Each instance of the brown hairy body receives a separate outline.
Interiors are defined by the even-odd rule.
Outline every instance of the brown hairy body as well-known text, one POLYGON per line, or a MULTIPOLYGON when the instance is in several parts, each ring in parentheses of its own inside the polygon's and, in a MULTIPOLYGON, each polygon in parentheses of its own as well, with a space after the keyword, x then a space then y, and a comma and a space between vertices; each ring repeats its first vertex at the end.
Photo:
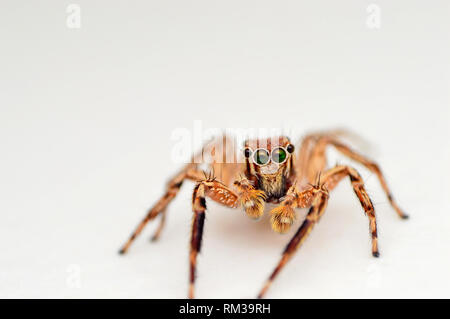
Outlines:
MULTIPOLYGON (((260 292, 258 297, 263 297, 277 275, 301 244, 325 212, 330 192, 334 189, 339 182, 348 177, 355 193, 369 221, 369 227, 372 240, 372 253, 375 258, 379 256, 375 209, 365 189, 363 180, 357 171, 351 166, 343 165, 327 168, 325 150, 329 145, 351 159, 360 163, 376 175, 392 206, 400 217, 406 219, 407 215, 398 207, 377 164, 345 145, 340 139, 340 132, 308 134, 301 142, 298 151, 286 136, 263 139, 247 140, 244 145, 243 161, 236 163, 226 163, 225 156, 212 162, 208 173, 199 170, 199 162, 196 157, 169 181, 166 192, 145 217, 121 249, 119 253, 125 253, 133 241, 149 221, 161 214, 161 223, 152 239, 158 239, 165 222, 165 209, 177 194, 185 179, 196 181, 192 201, 193 218, 190 248, 190 274, 189 297, 193 299, 196 270, 197 256, 201 248, 206 209, 206 197, 229 208, 242 208, 248 217, 256 219, 263 215, 266 201, 278 205, 270 211, 271 226, 274 231, 284 233, 290 229, 296 217, 295 208, 309 208, 306 218, 285 249, 281 259, 260 292)), ((201 155, 207 149, 213 154, 220 148, 231 150, 236 142, 232 139, 225 136, 203 148, 201 155)))

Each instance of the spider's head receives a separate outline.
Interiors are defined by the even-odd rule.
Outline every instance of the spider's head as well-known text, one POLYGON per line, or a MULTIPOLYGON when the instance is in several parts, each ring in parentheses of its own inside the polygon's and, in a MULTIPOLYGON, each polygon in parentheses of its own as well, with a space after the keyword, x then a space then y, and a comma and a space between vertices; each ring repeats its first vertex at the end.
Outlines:
POLYGON ((279 175, 284 176, 288 174, 291 167, 291 156, 294 151, 294 147, 291 143, 288 137, 282 136, 280 137, 276 137, 260 139, 248 140, 245 142, 244 151, 244 155, 251 166, 251 171, 260 178, 263 177, 272 178, 279 175))

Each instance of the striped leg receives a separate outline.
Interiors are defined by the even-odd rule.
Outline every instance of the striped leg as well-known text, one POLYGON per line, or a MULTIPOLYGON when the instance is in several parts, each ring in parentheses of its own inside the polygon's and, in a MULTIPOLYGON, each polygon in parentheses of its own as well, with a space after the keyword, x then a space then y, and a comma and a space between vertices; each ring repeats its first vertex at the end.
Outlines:
POLYGON ((332 190, 344 177, 349 176, 353 189, 359 200, 365 212, 369 219, 369 225, 372 238, 372 253, 374 257, 379 257, 376 219, 374 207, 366 191, 361 177, 356 170, 348 166, 337 166, 327 171, 322 177, 324 183, 317 188, 316 194, 313 200, 312 205, 305 220, 287 246, 283 253, 281 260, 265 284, 257 298, 262 298, 269 288, 275 278, 303 242, 312 229, 315 224, 324 214, 328 199, 328 193, 327 189, 332 190))
POLYGON ((190 247, 190 253, 189 257, 190 261, 190 277, 189 292, 188 294, 189 298, 194 298, 194 291, 196 272, 197 256, 201 249, 206 207, 206 197, 208 197, 219 203, 231 208, 236 208, 239 204, 239 196, 223 184, 215 180, 205 180, 197 184, 194 190, 192 208, 194 213, 193 217, 190 247))
MULTIPOLYGON (((122 254, 126 253, 128 249, 136 237, 141 233, 143 229, 149 221, 153 219, 166 209, 168 205, 175 197, 178 193, 182 184, 185 179, 196 180, 201 180, 203 177, 203 173, 192 168, 190 169, 186 169, 181 172, 171 180, 168 184, 167 189, 165 193, 153 207, 149 210, 147 214, 144 218, 139 224, 135 230, 131 235, 127 241, 122 247, 118 253, 122 254)), ((164 224, 164 218, 160 227, 161 229, 164 224)), ((156 238, 159 234, 156 234, 156 238)))
POLYGON ((282 255, 282 257, 275 269, 272 273, 262 289, 258 295, 258 298, 262 298, 265 294, 274 280, 281 270, 290 259, 304 241, 311 231, 313 227, 318 220, 319 216, 321 216, 327 205, 328 199, 328 192, 322 191, 323 192, 318 192, 308 213, 304 221, 294 236, 286 247, 282 255))
POLYGON ((374 162, 360 154, 356 152, 347 146, 341 143, 335 139, 331 139, 327 141, 332 145, 339 151, 343 154, 365 166, 368 169, 377 176, 380 183, 391 205, 394 209, 400 218, 407 219, 409 216, 403 212, 394 199, 391 191, 390 190, 378 164, 374 162))
POLYGON ((312 135, 307 138, 311 139, 315 139, 315 144, 310 152, 308 167, 306 170, 306 174, 310 183, 315 179, 317 172, 321 171, 325 168, 326 162, 326 157, 325 150, 328 145, 332 145, 340 152, 351 159, 363 165, 373 173, 376 175, 390 203, 400 218, 407 219, 408 217, 398 205, 395 200, 391 192, 378 164, 360 154, 338 140, 336 134, 328 133, 321 135, 312 135))
POLYGON ((359 173, 353 168, 349 166, 337 166, 324 173, 323 178, 326 189, 332 190, 345 176, 348 176, 351 182, 354 191, 359 200, 362 207, 369 220, 369 226, 372 239, 372 255, 375 257, 379 257, 378 243, 377 232, 377 225, 376 221, 375 210, 370 198, 367 193, 365 189, 363 180, 359 173))

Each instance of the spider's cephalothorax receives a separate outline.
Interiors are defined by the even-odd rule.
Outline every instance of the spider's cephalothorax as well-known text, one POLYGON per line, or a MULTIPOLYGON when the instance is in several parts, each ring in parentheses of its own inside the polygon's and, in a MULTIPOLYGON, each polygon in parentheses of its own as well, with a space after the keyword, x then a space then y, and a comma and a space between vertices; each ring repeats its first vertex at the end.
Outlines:
MULTIPOLYGON (((243 164, 214 162, 208 175, 199 169, 198 161, 194 160, 188 164, 173 178, 169 181, 166 192, 150 210, 119 252, 125 253, 133 241, 149 221, 160 215, 162 220, 152 240, 158 239, 165 222, 166 207, 177 194, 184 180, 192 180, 197 182, 193 192, 192 206, 193 214, 190 248, 190 274, 189 297, 193 298, 197 258, 200 251, 206 212, 206 198, 231 208, 242 208, 250 218, 259 218, 264 213, 265 203, 269 202, 277 204, 270 212, 270 220, 272 229, 277 232, 284 233, 290 229, 296 217, 296 208, 310 208, 305 219, 285 249, 282 258, 257 297, 263 297, 274 279, 302 243, 325 212, 330 192, 347 176, 354 191, 369 221, 373 256, 379 257, 376 217, 374 207, 366 191, 361 176, 353 167, 346 165, 339 165, 330 168, 326 166, 326 147, 331 146, 346 156, 364 166, 377 176, 390 203, 401 218, 407 218, 395 201, 377 164, 345 145, 340 139, 341 131, 306 135, 295 154, 293 146, 287 137, 249 140, 245 142, 243 155, 244 159, 243 164)), ((212 152, 226 145, 235 145, 234 140, 225 136, 217 140, 217 145, 207 145, 212 152)))
POLYGON ((266 196, 266 201, 277 202, 285 195, 288 188, 290 187, 295 176, 293 169, 293 157, 294 147, 286 136, 273 138, 249 140, 245 141, 244 155, 246 159, 246 177, 251 180, 256 187, 264 192, 266 196))

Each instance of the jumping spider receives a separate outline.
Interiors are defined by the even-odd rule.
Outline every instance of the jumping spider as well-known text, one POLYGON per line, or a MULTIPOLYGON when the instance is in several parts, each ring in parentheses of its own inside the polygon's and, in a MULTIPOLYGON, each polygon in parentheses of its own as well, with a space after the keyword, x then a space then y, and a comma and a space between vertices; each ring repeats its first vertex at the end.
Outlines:
MULTIPOLYGON (((210 166, 210 176, 205 175, 195 160, 188 164, 168 183, 166 192, 150 210, 120 251, 122 254, 126 252, 133 241, 149 221, 161 214, 161 222, 153 237, 154 241, 158 238, 165 221, 165 209, 175 197, 185 179, 196 181, 192 199, 193 219, 190 246, 190 274, 189 297, 194 298, 194 290, 197 256, 200 251, 206 210, 206 197, 230 208, 242 207, 250 218, 258 218, 263 215, 265 203, 273 203, 278 205, 269 212, 272 229, 280 233, 287 232, 295 220, 295 208, 309 208, 306 218, 286 247, 279 262, 257 297, 263 297, 275 278, 290 259, 325 212, 330 193, 342 179, 348 176, 354 191, 368 219, 372 241, 372 253, 375 258, 379 256, 376 219, 374 207, 365 189, 363 180, 357 170, 350 166, 340 165, 326 169, 326 147, 332 146, 341 153, 364 166, 376 175, 390 203, 400 217, 404 219, 408 217, 397 205, 377 164, 347 146, 341 141, 340 134, 333 132, 309 134, 302 141, 298 153, 294 153, 295 147, 286 136, 273 138, 248 140, 245 143, 243 163, 213 162, 210 166)), ((235 142, 232 138, 225 136, 216 141, 228 146, 235 142)), ((213 143, 212 150, 216 147, 213 143)))

